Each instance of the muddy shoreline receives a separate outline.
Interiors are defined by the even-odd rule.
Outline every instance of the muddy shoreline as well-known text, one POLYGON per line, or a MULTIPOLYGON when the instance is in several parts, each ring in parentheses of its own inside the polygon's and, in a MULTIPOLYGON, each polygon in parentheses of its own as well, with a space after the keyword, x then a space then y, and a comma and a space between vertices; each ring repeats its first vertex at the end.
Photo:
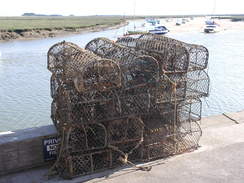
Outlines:
POLYGON ((91 32, 95 32, 112 29, 116 29, 124 26, 128 24, 129 23, 125 21, 115 25, 99 25, 90 27, 80 28, 75 28, 69 29, 65 28, 61 29, 44 29, 22 30, 10 31, 0 30, 0 42, 5 42, 15 40, 26 40, 39 39, 43 38, 54 37, 72 34, 77 34, 91 32))

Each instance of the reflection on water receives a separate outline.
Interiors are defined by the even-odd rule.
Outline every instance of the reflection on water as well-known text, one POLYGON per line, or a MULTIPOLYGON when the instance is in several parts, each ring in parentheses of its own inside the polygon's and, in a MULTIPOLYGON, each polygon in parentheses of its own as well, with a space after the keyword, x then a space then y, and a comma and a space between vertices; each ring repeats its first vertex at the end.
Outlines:
MULTIPOLYGON (((126 28, 119 28, 121 29, 103 31, 64 37, 50 38, 41 40, 21 41, 16 41, 4 43, 0 43, 0 131, 4 131, 38 126, 51 124, 50 113, 50 106, 51 102, 49 86, 50 72, 46 69, 47 65, 46 53, 51 46, 55 43, 64 40, 73 42, 83 47, 87 42, 96 37, 106 37, 113 39, 123 34, 126 28)), ((169 34, 167 36, 179 39, 190 43, 201 44, 207 47, 210 53, 209 66, 208 72, 211 80, 211 90, 210 97, 203 101, 203 116, 219 114, 225 112, 230 112, 239 111, 244 109, 244 64, 243 60, 244 56, 244 31, 225 31, 215 34, 205 34, 198 32, 181 33, 169 34)), ((129 26, 135 26, 133 24, 129 26)))

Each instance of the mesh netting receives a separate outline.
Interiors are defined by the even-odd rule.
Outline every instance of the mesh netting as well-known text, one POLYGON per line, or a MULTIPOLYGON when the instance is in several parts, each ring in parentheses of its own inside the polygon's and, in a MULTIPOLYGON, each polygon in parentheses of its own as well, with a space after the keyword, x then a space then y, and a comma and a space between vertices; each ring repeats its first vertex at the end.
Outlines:
POLYGON ((97 38, 89 42, 84 49, 72 43, 63 42, 55 44, 48 52, 48 68, 52 73, 50 84, 52 101, 51 110, 51 118, 58 131, 61 141, 58 147, 58 158, 52 169, 65 178, 70 178, 95 172, 127 164, 134 166, 142 170, 151 170, 147 167, 137 167, 133 162, 147 161, 193 150, 197 148, 202 132, 198 122, 201 118, 201 110, 202 106, 200 98, 208 96, 209 92, 209 77, 204 70, 207 66, 208 52, 206 48, 202 46, 189 44, 165 37, 149 34, 137 38, 125 37, 119 39, 115 42, 105 38, 97 38))

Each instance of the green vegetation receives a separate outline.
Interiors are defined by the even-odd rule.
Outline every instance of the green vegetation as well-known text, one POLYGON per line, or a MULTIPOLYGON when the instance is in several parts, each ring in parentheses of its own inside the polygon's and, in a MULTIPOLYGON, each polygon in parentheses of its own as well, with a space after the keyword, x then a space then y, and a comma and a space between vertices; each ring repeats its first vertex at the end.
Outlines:
POLYGON ((131 35, 144 34, 148 32, 144 31, 128 31, 128 34, 131 35))
POLYGON ((115 25, 120 23, 124 20, 122 16, 87 16, 77 17, 73 16, 65 17, 53 17, 49 16, 39 17, 31 16, 29 17, 0 17, 0 32, 1 30, 8 31, 14 31, 18 32, 30 30, 42 30, 63 29, 73 29, 80 28, 91 27, 99 25, 115 25))

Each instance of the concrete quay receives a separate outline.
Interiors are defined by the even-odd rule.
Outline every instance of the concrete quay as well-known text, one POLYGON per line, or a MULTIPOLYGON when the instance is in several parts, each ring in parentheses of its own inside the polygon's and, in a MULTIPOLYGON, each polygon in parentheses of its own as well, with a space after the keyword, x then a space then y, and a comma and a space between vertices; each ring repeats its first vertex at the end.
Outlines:
MULTIPOLYGON (((201 125, 203 131, 203 135, 200 141, 200 148, 196 151, 175 156, 164 159, 151 162, 146 164, 152 165, 152 170, 148 172, 137 170, 134 168, 127 167, 114 170, 110 170, 95 174, 81 177, 70 180, 64 180, 58 177, 55 177, 48 180, 47 176, 48 168, 43 162, 40 155, 36 155, 38 158, 37 165, 42 167, 36 168, 31 168, 38 166, 26 167, 31 169, 16 173, 7 174, 0 177, 0 183, 40 183, 44 182, 49 183, 77 183, 84 182, 93 183, 97 182, 106 183, 114 182, 119 183, 134 183, 138 182, 145 183, 159 183, 163 182, 170 183, 177 183, 181 182, 188 183, 243 183, 244 181, 244 111, 232 113, 221 115, 202 118, 201 125)), ((37 145, 44 132, 46 136, 55 135, 55 131, 53 127, 51 130, 45 130, 41 133, 34 132, 37 134, 31 137, 38 141, 36 141, 37 145)), ((0 143, 1 153, 3 150, 4 141, 6 147, 6 141, 12 140, 13 143, 17 140, 12 136, 10 139, 11 134, 6 135, 0 134, 0 143)), ((31 134, 17 137, 25 140, 29 138, 31 134)), ((4 167, 3 158, 0 161, 0 169, 4 167)))

